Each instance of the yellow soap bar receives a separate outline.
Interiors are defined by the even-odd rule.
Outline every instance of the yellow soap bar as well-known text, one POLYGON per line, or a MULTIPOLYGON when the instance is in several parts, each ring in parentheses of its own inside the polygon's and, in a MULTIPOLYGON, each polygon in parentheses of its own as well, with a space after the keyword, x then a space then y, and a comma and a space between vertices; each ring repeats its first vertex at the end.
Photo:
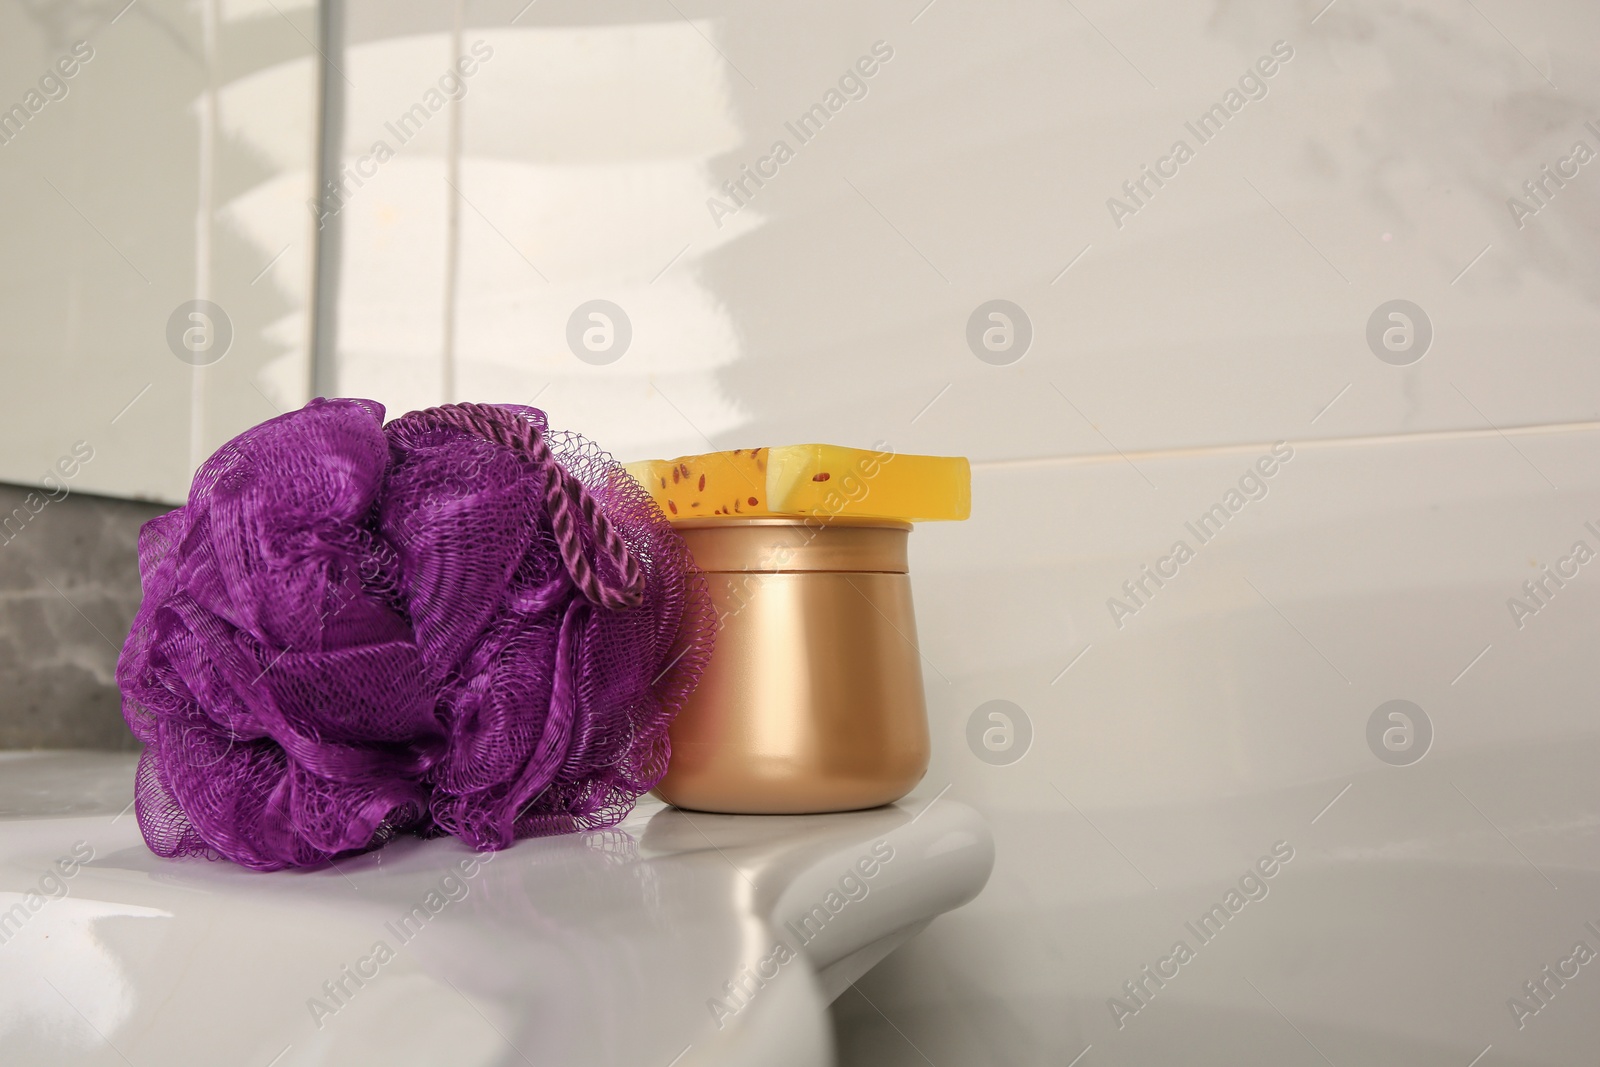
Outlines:
POLYGON ((736 450, 627 464, 626 471, 650 492, 669 519, 801 515, 851 516, 914 521, 966 519, 970 513, 970 466, 965 458, 897 454, 889 448, 866 450, 818 444, 736 450))

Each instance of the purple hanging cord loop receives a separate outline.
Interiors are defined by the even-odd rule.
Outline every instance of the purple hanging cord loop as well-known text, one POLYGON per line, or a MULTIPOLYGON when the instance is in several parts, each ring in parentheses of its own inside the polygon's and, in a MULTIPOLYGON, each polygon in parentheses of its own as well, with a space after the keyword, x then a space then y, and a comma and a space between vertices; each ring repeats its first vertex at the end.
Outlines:
POLYGON ((645 575, 636 557, 583 485, 554 458, 541 432, 533 422, 499 406, 461 402, 426 409, 420 413, 439 422, 524 453, 548 475, 544 503, 564 564, 576 586, 589 601, 613 612, 638 608, 644 599, 645 575), (622 578, 620 587, 604 581, 585 556, 574 508, 594 535, 596 549, 622 578))

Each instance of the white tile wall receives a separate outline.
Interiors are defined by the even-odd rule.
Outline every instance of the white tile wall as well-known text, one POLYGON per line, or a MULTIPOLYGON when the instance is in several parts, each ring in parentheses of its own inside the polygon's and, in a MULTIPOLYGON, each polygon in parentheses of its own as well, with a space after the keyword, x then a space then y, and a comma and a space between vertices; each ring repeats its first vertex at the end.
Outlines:
MULTIPOLYGON (((1472 1063, 1573 1063, 1600 1035, 1576 992, 1517 1029, 1505 1000, 1585 933, 1600 867, 1592 581, 1586 568, 1519 629, 1506 602, 1581 539, 1599 552, 1597 366, 1596 171, 1585 166, 1519 227, 1506 201, 1580 140, 1600 152, 1600 74, 1591 49, 1600 14, 1581 4, 1103 2, 608 5, 472 1, 460 36, 494 48, 461 104, 454 352, 457 397, 537 403, 627 458, 794 440, 872 443, 974 458, 974 518, 917 530, 912 549, 936 756, 916 802, 949 793, 991 814, 1001 855, 986 894, 894 955, 836 1007, 845 1063, 1472 1063), (1120 1029, 1107 1003, 1279 839, 1297 850, 1270 890, 1120 1029), (1367 745, 1368 718, 1391 698, 1419 704, 1436 734, 1423 762, 1389 767, 1367 745), (573 308, 595 298, 623 307, 634 335, 622 358, 601 367, 577 359, 563 336, 573 308), (968 316, 995 297, 1021 305, 1035 334, 1021 361, 995 367, 968 348, 968 316), (1368 317, 1397 297, 1422 306, 1435 336, 1419 363, 1391 366, 1368 348, 1368 317), (980 761, 966 739, 975 709, 998 698, 1023 708, 1034 736, 1024 759, 1003 767, 980 761), (894 53, 806 144, 786 128, 880 40, 894 53), (1279 441, 1294 453, 1205 545, 1187 528, 1279 441), (1186 129, 1281 40, 1294 52, 1206 144, 1186 129), (1194 154, 1119 227, 1106 202, 1181 137, 1194 154), (705 202, 778 140, 796 150, 739 209, 718 219, 705 202), (1182 539, 1196 552, 1120 626, 1107 602, 1182 539)), ((411 405, 443 399, 436 293, 446 157, 393 200, 369 346, 347 362, 361 388, 411 405)), ((442 23, 425 44, 434 65, 452 30, 442 23)))
POLYGON ((0 197, 6 205, 0 343, 8 395, 0 428, 0 479, 34 484, 81 439, 94 455, 72 478, 71 488, 176 502, 185 498, 193 466, 237 432, 307 399, 312 216, 305 207, 312 185, 316 73, 312 63, 315 14, 312 4, 141 0, 136 5, 16 4, 0 9, 0 107, 36 104, 63 87, 0 146, 0 197), (167 342, 168 318, 181 303, 199 298, 219 304, 232 325, 233 343, 221 360, 199 368, 177 359, 167 342), (64 84, 40 86, 73 47, 90 56, 64 84))
MULTIPOLYGON (((591 23, 579 6, 541 5, 475 2, 464 5, 465 37, 495 48, 460 105, 460 282, 454 303, 458 393, 521 400, 538 392, 550 408, 629 454, 802 436, 867 441, 939 401, 899 435, 907 447, 994 459, 1228 444, 1294 435, 1334 437, 1595 420, 1586 343, 1596 326, 1592 204, 1585 169, 1518 230, 1505 199, 1584 137, 1600 96, 1578 41, 1595 16, 1570 4, 1518 28, 1521 55, 1484 10, 1428 3, 1316 14, 1279 6, 1014 4, 998 10, 935 4, 912 21, 894 5, 663 8, 638 4, 591 23), (621 304, 635 328, 629 355, 599 371, 570 358, 562 334, 571 309, 596 296, 621 304), (968 314, 993 296, 1018 302, 1034 323, 1034 345, 1020 364, 993 368, 971 357, 963 335, 968 314), (1373 359, 1363 336, 1372 310, 1396 297, 1422 305, 1436 335, 1423 362, 1400 370, 1373 359), (1204 145, 1187 128, 1281 40, 1294 56, 1204 145), (803 144, 784 125, 821 100, 877 40, 892 54, 814 138, 803 144), (705 201, 782 138, 796 153, 739 211, 716 218, 705 201), (1106 202, 1183 137, 1195 153, 1136 213, 1114 222, 1106 202)), ((352 383, 380 392, 401 378, 429 381, 423 352, 443 345, 414 315, 438 314, 444 134, 406 150, 416 177, 381 210, 407 255, 349 271, 388 296, 358 303, 350 362, 396 361, 417 374, 355 371, 352 383)), ((401 95, 450 49, 444 8, 432 33, 363 45, 380 78, 362 77, 359 97, 401 95)))
MULTIPOLYGON (((1104 602, 1187 533, 1182 525, 1223 495, 1254 456, 1247 452, 1142 463, 1157 491, 1120 463, 979 473, 972 523, 917 531, 913 551, 936 742, 934 765, 918 793, 929 799, 941 789, 990 813, 999 836, 997 872, 983 897, 933 928, 865 980, 866 996, 936 1063, 1066 1063, 1092 1043, 1096 1063, 1323 1062, 1273 1009, 1282 1010, 1332 1062, 1467 1063, 1490 1043, 1506 1063, 1569 1063, 1595 1039, 1595 1017, 1573 996, 1517 1028, 1505 1000, 1587 934, 1600 862, 1592 642, 1600 592, 1584 567, 1518 629, 1506 602, 1580 540, 1598 549, 1600 435, 1573 432, 1348 446, 1298 444, 1293 460, 1119 630, 1104 602), (1184 929, 1278 839, 1291 842, 1297 858, 1214 944, 1202 947, 1184 929), (1379 704, 1400 697, 1422 706, 1436 731, 1428 756, 1410 767, 1384 766, 1366 746, 1366 722, 1379 704), (1033 746, 1018 763, 994 768, 974 759, 964 737, 972 710, 992 698, 1015 701, 1033 723, 1033 746), (1198 958, 1119 1030, 1106 1002, 1182 937, 1198 958)), ((847 1063, 923 1062, 862 998, 840 1002, 847 1063)))

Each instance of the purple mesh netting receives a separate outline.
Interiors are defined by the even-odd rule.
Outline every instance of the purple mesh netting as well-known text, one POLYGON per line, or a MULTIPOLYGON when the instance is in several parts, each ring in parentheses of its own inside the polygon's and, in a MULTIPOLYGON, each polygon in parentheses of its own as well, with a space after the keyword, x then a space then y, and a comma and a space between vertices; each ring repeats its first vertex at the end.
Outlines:
POLYGON ((136 813, 147 843, 156 854, 222 856, 259 871, 304 866, 380 845, 400 832, 452 833, 479 849, 505 848, 516 838, 611 826, 666 772, 668 723, 698 679, 710 652, 715 616, 686 548, 646 493, 604 452, 575 434, 548 431, 544 413, 527 407, 462 405, 414 412, 383 426, 384 408, 371 400, 320 400, 247 431, 218 450, 197 472, 187 504, 144 525, 138 546, 144 597, 117 665, 125 719, 145 748, 136 778, 136 813))

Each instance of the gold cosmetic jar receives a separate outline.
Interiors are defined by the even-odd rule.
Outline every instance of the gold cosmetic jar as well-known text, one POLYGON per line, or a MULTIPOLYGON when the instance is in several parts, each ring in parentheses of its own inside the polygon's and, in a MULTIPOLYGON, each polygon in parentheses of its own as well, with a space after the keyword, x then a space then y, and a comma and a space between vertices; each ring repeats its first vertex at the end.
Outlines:
POLYGON ((707 579, 720 624, 706 672, 671 726, 671 765, 655 792, 680 808, 722 813, 791 814, 855 810, 887 804, 907 794, 927 771, 930 744, 907 561, 908 523, 883 520, 760 517, 687 520, 675 523, 707 579))

